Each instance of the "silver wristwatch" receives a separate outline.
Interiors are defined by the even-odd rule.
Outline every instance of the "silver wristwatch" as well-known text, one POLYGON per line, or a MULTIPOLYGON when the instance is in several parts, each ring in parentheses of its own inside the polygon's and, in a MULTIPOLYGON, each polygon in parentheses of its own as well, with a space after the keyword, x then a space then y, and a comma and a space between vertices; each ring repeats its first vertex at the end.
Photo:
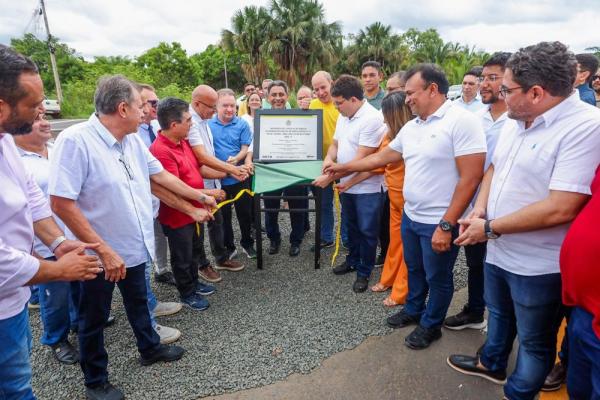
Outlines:
POLYGON ((62 236, 58 236, 49 246, 50 251, 53 253, 54 253, 57 248, 65 241, 67 240, 65 236, 61 235, 62 236))

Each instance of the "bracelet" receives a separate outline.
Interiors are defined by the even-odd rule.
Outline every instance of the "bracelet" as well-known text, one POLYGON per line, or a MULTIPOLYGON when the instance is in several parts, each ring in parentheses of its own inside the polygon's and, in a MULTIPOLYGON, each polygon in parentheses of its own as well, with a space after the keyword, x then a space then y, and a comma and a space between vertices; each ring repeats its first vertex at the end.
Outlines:
POLYGON ((65 241, 67 240, 65 236, 61 235, 62 236, 58 236, 49 246, 50 251, 53 253, 54 253, 57 248, 65 241))

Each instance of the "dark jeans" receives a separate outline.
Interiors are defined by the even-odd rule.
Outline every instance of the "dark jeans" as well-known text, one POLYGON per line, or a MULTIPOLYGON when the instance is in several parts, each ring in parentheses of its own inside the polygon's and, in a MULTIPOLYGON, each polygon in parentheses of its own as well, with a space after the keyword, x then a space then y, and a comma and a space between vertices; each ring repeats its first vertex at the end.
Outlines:
POLYGON ((486 262, 484 271, 485 287, 485 299, 489 314, 487 340, 481 351, 480 360, 485 367, 493 371, 506 370, 509 356, 511 352, 515 336, 519 336, 519 347, 515 369, 508 379, 504 389, 505 395, 512 400, 533 400, 540 390, 554 363, 556 351, 556 338, 561 317, 560 309, 561 301, 561 279, 559 273, 534 276, 517 275, 486 262))
POLYGON ((390 202, 387 190, 384 194, 384 201, 382 209, 380 223, 379 240, 379 244, 381 252, 383 259, 385 259, 389 245, 390 239, 390 202))
MULTIPOLYGON (((108 382, 108 355, 104 346, 104 326, 109 316, 113 292, 115 284, 105 279, 104 273, 100 273, 95 279, 81 282, 80 286, 81 292, 79 300, 79 329, 78 333, 80 350, 80 364, 84 374, 85 386, 94 386, 108 382)), ((117 285, 121 293, 125 309, 128 319, 136 338, 138 351, 143 355, 151 352, 159 346, 160 338, 151 325, 150 316, 147 300, 147 291, 145 279, 145 263, 127 269, 125 279, 118 281, 117 285)))
MULTIPOLYGON (((305 221, 307 212, 290 212, 291 227, 291 231, 289 240, 292 245, 300 245, 303 239, 305 232, 305 221)), ((267 235, 271 242, 281 243, 281 234, 279 228, 278 220, 279 212, 265 212, 265 226, 267 235)), ((291 196, 307 196, 307 190, 306 186, 292 186, 287 188, 265 193, 268 196, 278 196, 282 195, 291 196)), ((289 210, 298 209, 308 209, 308 199, 288 199, 289 210)), ((280 208, 280 199, 263 199, 264 207, 270 209, 276 209, 280 208)))
POLYGON ((225 245, 224 236, 223 216, 222 212, 216 212, 214 215, 214 220, 207 222, 209 240, 211 251, 217 263, 222 263, 228 259, 228 251, 225 245))
POLYGON ((485 310, 484 291, 484 266, 487 246, 486 242, 469 245, 464 247, 466 258, 466 262, 468 269, 468 308, 469 312, 478 315, 483 316, 485 310))
POLYGON ((346 225, 348 234, 349 252, 346 259, 346 263, 354 267, 359 277, 369 277, 373 269, 376 257, 379 228, 380 216, 383 200, 383 193, 379 192, 378 193, 356 194, 342 193, 340 198, 346 217, 346 225))
POLYGON ((184 298, 189 296, 195 292, 198 279, 198 268, 206 267, 209 263, 204 250, 204 242, 203 225, 192 223, 179 228, 173 229, 166 225, 163 225, 163 230, 168 238, 171 265, 177 288, 181 297, 184 298))
MULTIPOLYGON (((233 203, 240 228, 242 238, 240 242, 243 248, 248 248, 254 244, 251 225, 252 217, 252 205, 251 196, 244 194, 240 199, 233 203)), ((223 215, 224 241, 226 248, 230 251, 235 250, 234 234, 232 224, 232 205, 229 204, 221 208, 223 215)), ((234 198, 240 190, 246 189, 250 189, 250 178, 246 181, 231 185, 221 187, 227 193, 227 199, 234 198)))
POLYGON ((0 399, 13 400, 30 400, 35 399, 32 391, 31 382, 32 371, 30 363, 29 355, 31 347, 31 334, 29 326, 29 318, 27 305, 21 312, 14 316, 6 319, 0 320, 0 399))
MULTIPOLYGON (((442 253, 437 253, 433 251, 431 240, 438 224, 424 224, 413 221, 403 212, 401 231, 405 261, 408 269, 408 285, 409 289, 404 310, 410 315, 420 317, 420 325, 426 328, 437 328, 442 325, 451 301, 454 292, 453 277, 453 269, 459 250, 458 246, 452 244, 450 250, 442 253)), ((457 230, 452 235, 453 240, 457 234, 457 230)))
POLYGON ((568 326, 570 355, 569 366, 567 370, 567 388, 570 399, 575 400, 600 400, 600 339, 592 329, 592 325, 593 315, 589 313, 584 309, 579 307, 573 307, 568 326))

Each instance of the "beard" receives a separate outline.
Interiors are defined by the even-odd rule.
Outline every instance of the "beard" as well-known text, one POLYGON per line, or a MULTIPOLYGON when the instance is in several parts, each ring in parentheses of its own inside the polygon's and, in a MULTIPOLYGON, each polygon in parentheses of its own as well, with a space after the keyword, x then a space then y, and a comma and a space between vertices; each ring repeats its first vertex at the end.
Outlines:
POLYGON ((23 135, 31 133, 33 125, 33 121, 25 121, 17 115, 16 109, 13 109, 9 118, 6 122, 2 124, 2 129, 12 135, 23 135))
POLYGON ((492 104, 496 103, 499 99, 499 98, 498 94, 491 93, 489 98, 487 99, 482 98, 482 103, 485 104, 492 104))

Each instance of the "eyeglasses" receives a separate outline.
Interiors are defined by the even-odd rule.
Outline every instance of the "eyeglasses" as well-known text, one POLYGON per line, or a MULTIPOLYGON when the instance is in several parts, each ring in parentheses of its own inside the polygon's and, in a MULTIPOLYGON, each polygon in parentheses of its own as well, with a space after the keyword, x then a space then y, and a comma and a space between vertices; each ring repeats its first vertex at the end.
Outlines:
POLYGON ((130 180, 133 180, 134 178, 133 171, 131 167, 124 158, 124 154, 119 157, 119 162, 123 165, 130 180))
POLYGON ((333 101, 335 106, 338 107, 345 103, 347 100, 343 98, 342 97, 342 101, 337 101, 335 100, 333 101))
POLYGON ((596 75, 592 77, 592 81, 596 80, 600 80, 600 75, 596 75))
POLYGON ((514 90, 518 89, 522 89, 524 87, 519 86, 511 88, 510 88, 503 86, 502 86, 499 91, 505 98, 506 96, 506 95, 511 93, 514 90))
POLYGON ((147 100, 147 102, 152 108, 156 108, 158 103, 158 100, 147 100))
POLYGON ((200 100, 197 100, 198 102, 208 108, 216 111, 216 105, 212 105, 212 106, 207 104, 200 100))
POLYGON ((486 80, 490 82, 491 83, 493 83, 497 81, 502 79, 502 77, 494 74, 489 74, 491 75, 483 75, 478 78, 478 81, 481 83, 485 82, 486 80))

